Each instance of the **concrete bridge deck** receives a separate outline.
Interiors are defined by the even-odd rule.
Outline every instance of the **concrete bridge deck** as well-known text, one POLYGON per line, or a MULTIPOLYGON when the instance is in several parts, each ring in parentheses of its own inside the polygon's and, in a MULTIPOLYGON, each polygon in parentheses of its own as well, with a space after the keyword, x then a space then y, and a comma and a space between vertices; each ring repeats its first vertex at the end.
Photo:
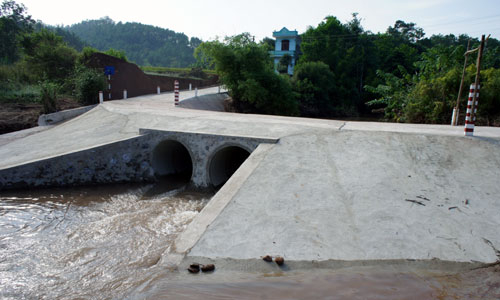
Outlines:
MULTIPOLYGON (((491 263, 498 260, 500 245, 500 128, 476 127, 475 138, 463 137, 463 128, 440 125, 427 125, 354 122, 225 113, 177 108, 173 104, 173 94, 162 94, 108 102, 79 117, 49 129, 3 144, 0 148, 0 170, 18 165, 140 136, 139 129, 148 129, 273 139, 279 142, 260 144, 251 155, 177 240, 175 247, 178 254, 187 256, 187 260, 220 260, 234 259, 241 262, 258 259, 267 254, 284 256, 288 262, 345 262, 349 263, 414 260, 428 262, 491 263)), ((217 88, 199 90, 200 96, 216 92, 217 88)), ((194 96, 194 92, 181 92, 181 100, 194 96)))

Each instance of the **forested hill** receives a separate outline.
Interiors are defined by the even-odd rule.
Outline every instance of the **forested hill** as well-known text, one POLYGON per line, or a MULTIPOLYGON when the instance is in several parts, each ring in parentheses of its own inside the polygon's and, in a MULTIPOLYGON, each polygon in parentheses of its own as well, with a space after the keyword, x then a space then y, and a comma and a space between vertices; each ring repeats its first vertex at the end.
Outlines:
POLYGON ((193 37, 190 40, 185 34, 149 25, 145 25, 140 23, 129 23, 115 22, 108 17, 97 20, 89 20, 66 27, 67 30, 75 34, 87 44, 101 51, 105 51, 111 48, 124 51, 128 59, 136 64, 143 65, 177 67, 187 67, 194 62, 193 51, 201 43, 200 39, 193 37))

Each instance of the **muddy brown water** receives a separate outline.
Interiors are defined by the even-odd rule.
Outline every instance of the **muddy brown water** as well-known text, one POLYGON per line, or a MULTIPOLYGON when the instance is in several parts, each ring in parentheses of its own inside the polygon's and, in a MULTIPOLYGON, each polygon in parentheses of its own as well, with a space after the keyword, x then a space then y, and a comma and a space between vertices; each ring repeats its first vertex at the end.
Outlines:
POLYGON ((187 191, 182 187, 170 186, 167 190, 150 185, 115 185, 105 186, 28 191, 0 192, 0 299, 270 299, 500 299, 500 271, 499 267, 456 274, 434 273, 421 271, 383 268, 296 271, 272 273, 251 273, 217 270, 213 273, 192 275, 185 270, 176 270, 166 263, 166 258, 173 241, 186 227, 210 199, 212 194, 187 191))

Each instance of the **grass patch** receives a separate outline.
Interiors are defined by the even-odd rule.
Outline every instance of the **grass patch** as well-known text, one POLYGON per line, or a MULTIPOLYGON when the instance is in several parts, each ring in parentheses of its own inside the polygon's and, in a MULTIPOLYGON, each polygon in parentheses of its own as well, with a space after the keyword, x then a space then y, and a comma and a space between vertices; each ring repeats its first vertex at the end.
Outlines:
POLYGON ((20 86, 14 86, 6 87, 4 86, 0 87, 0 103, 38 103, 40 98, 40 87, 37 85, 22 85, 20 86))

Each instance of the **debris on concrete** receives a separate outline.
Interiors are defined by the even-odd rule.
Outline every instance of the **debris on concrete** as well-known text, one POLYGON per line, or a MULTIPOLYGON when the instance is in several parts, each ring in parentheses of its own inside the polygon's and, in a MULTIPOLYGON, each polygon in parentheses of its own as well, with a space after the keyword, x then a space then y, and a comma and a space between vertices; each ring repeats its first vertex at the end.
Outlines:
POLYGON ((423 202, 416 200, 410 199, 405 199, 405 201, 411 202, 422 206, 426 206, 425 205, 423 202))
POLYGON ((215 270, 215 265, 213 264, 206 264, 208 265, 204 265, 201 267, 201 271, 204 272, 210 272, 215 270))
POLYGON ((272 257, 268 255, 265 256, 261 258, 263 259, 263 260, 267 262, 272 262, 272 257))
POLYGON ((198 263, 195 263, 191 264, 187 270, 191 273, 198 273, 200 270, 200 265, 198 263))

